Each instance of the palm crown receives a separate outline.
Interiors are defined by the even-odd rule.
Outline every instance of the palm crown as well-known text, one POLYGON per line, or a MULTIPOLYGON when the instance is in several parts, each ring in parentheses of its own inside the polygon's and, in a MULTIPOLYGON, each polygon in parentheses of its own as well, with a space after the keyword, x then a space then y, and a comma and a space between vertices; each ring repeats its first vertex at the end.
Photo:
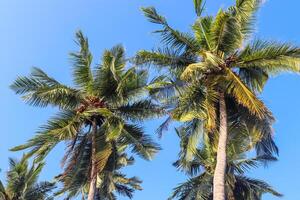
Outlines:
MULTIPOLYGON (((299 72, 300 54, 300 49, 288 43, 278 43, 273 41, 253 40, 249 40, 253 31, 253 24, 255 20, 255 13, 260 4, 260 0, 237 0, 235 6, 231 6, 228 10, 219 10, 218 14, 214 17, 211 16, 201 17, 201 10, 202 12, 201 1, 195 1, 195 5, 198 17, 192 28, 194 35, 175 30, 170 26, 165 18, 157 13, 156 9, 152 7, 142 9, 150 22, 161 25, 164 28, 155 32, 162 34, 162 41, 167 47, 152 51, 139 51, 135 60, 137 64, 152 64, 162 68, 167 67, 171 73, 172 81, 168 84, 177 83, 179 78, 191 87, 205 86, 206 90, 210 92, 212 103, 216 102, 217 97, 219 91, 224 91, 227 95, 232 96, 237 103, 245 107, 254 115, 263 118, 271 114, 262 101, 257 98, 256 94, 262 91, 264 85, 269 77, 278 73, 288 71, 299 72)), ((206 119, 214 118, 211 112, 206 112, 206 119)), ((211 123, 216 120, 207 120, 208 127, 212 127, 211 123)), ((209 107, 209 105, 204 105, 204 107, 209 107)))
POLYGON ((218 132, 220 113, 218 109, 220 97, 220 92, 225 93, 226 105, 231 122, 228 126, 239 124, 247 124, 249 130, 260 134, 260 141, 255 144, 259 154, 271 153, 278 151, 272 139, 272 125, 274 119, 271 113, 257 96, 262 90, 269 76, 285 71, 299 72, 300 49, 288 43, 280 43, 257 40, 252 43, 245 44, 251 35, 256 11, 260 2, 256 0, 237 0, 235 6, 230 7, 227 11, 220 10, 216 17, 209 16, 201 17, 202 6, 200 1, 195 1, 195 7, 198 18, 192 27, 194 36, 188 33, 183 33, 172 28, 163 16, 159 15, 154 7, 142 9, 150 22, 162 25, 163 29, 155 32, 162 34, 162 42, 167 45, 163 48, 152 51, 139 51, 135 59, 136 64, 151 64, 163 69, 167 67, 170 77, 159 76, 157 80, 163 80, 161 85, 152 90, 152 96, 158 98, 170 108, 171 117, 159 127, 159 132, 165 129, 171 118, 183 122, 185 127, 189 126, 186 136, 190 138, 189 145, 186 150, 192 155, 199 143, 199 128, 204 127, 205 133, 214 133, 218 132))
POLYGON ((144 96, 151 85, 147 85, 147 71, 137 70, 133 67, 126 70, 126 62, 124 50, 121 46, 115 46, 110 50, 106 50, 103 54, 101 63, 93 71, 91 67, 92 61, 92 55, 89 50, 88 41, 79 30, 76 34, 77 43, 81 47, 79 52, 71 53, 71 57, 73 61, 73 77, 76 88, 73 88, 62 84, 50 77, 40 69, 34 68, 30 76, 26 77, 20 77, 12 84, 11 88, 18 94, 23 95, 23 99, 31 105, 44 107, 50 105, 59 107, 60 111, 58 115, 48 121, 46 125, 42 126, 35 136, 24 145, 13 148, 12 150, 20 150, 30 148, 29 155, 34 155, 38 161, 42 159, 60 142, 65 141, 68 145, 68 150, 64 159, 69 164, 80 163, 82 156, 90 155, 89 160, 87 161, 89 168, 87 181, 93 182, 91 186, 94 194, 97 176, 104 168, 115 150, 119 146, 132 147, 132 151, 147 159, 151 159, 153 155, 160 149, 158 145, 152 141, 150 137, 144 134, 143 129, 136 123, 145 119, 158 116, 164 113, 160 107, 144 96))
POLYGON ((48 200, 52 199, 50 195, 51 191, 55 188, 55 184, 48 182, 37 182, 38 178, 44 164, 45 163, 35 163, 30 167, 28 164, 27 158, 25 155, 20 161, 13 159, 9 159, 10 168, 7 174, 7 184, 6 188, 0 180, 0 200, 20 200, 18 199, 26 200, 30 200, 34 199, 39 200, 48 200))

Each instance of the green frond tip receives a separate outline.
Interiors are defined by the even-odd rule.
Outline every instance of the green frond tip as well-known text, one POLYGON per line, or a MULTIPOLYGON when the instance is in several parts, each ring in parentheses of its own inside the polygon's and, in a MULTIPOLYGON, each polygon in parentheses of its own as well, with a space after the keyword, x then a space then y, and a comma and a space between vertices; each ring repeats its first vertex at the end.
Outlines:
POLYGON ((145 7, 141 8, 141 9, 146 17, 147 17, 150 22, 158 24, 167 24, 167 22, 165 18, 163 16, 159 15, 154 7, 145 7))
POLYGON ((26 144, 22 145, 16 146, 8 150, 13 151, 15 151, 13 152, 24 150, 30 147, 31 147, 31 145, 26 144))
POLYGON ((132 152, 133 152, 139 155, 143 158, 147 160, 152 160, 155 154, 161 149, 160 145, 154 142, 148 135, 144 134, 144 133, 141 127, 137 126, 138 125, 125 124, 123 128, 124 144, 129 145, 132 147, 132 152))
POLYGON ((159 33, 162 37, 161 41, 166 44, 169 45, 177 50, 182 50, 180 49, 186 48, 191 50, 195 52, 199 50, 199 46, 195 40, 190 34, 181 32, 172 28, 167 22, 165 18, 157 13, 156 9, 153 7, 147 7, 149 8, 144 8, 142 9, 145 15, 148 19, 150 22, 161 25, 163 29, 155 31, 155 33, 159 33))
POLYGON ((195 11, 198 17, 200 17, 204 9, 204 4, 206 3, 202 1, 204 0, 193 0, 194 6, 195 11))

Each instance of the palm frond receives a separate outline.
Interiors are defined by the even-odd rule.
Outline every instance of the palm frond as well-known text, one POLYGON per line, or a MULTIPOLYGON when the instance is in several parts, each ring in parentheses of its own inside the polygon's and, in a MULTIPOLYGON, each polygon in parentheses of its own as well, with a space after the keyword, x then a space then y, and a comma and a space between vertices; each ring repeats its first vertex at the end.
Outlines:
POLYGON ((220 9, 212 25, 211 30, 211 35, 213 44, 213 48, 215 52, 228 54, 233 52, 242 45, 241 43, 242 37, 240 25, 237 19, 231 15, 227 12, 220 9))
MULTIPOLYGON (((228 111, 228 118, 230 131, 232 135, 239 136, 243 138, 248 138, 249 140, 245 147, 245 149, 241 151, 253 149, 255 147, 256 152, 258 156, 269 155, 278 155, 278 148, 274 141, 274 131, 272 127, 274 123, 275 119, 272 115, 267 116, 262 119, 258 117, 253 115, 248 109, 241 105, 233 98, 227 97, 227 104, 230 109, 228 111)), ((240 144, 239 140, 236 141, 240 144)), ((237 149, 234 150, 237 151, 237 149)))
POLYGON ((0 198, 4 200, 19 199, 29 200, 34 199, 51 199, 51 193, 55 187, 55 183, 45 182, 38 182, 38 178, 44 164, 44 163, 34 163, 30 166, 28 163, 26 154, 25 156, 24 154, 21 160, 9 159, 10 165, 9 171, 7 173, 7 186, 5 187, 1 182, 0 193, 0 198))
POLYGON ((178 131, 180 138, 181 142, 181 152, 179 156, 182 159, 186 159, 187 161, 191 161, 193 157, 197 154, 197 148, 198 148, 200 143, 201 143, 204 132, 203 127, 204 126, 203 121, 198 119, 194 119, 194 120, 185 123, 178 131))
POLYGON ((199 44, 200 44, 202 49, 207 50, 212 50, 212 41, 211 28, 214 20, 212 16, 208 16, 204 17, 198 18, 192 27, 194 32, 195 38, 199 44))
POLYGON ((182 200, 210 200, 212 187, 211 188, 212 181, 213 180, 206 175, 208 174, 203 173, 196 177, 190 179, 185 182, 180 184, 175 188, 174 187, 173 192, 169 200, 175 199, 182 200))
POLYGON ((198 17, 200 17, 204 9, 204 4, 206 3, 203 3, 203 0, 193 0, 195 12, 198 17))
POLYGON ((29 199, 27 200, 34 199, 42 199, 49 200, 53 199, 52 196, 50 196, 47 194, 51 192, 56 188, 54 183, 46 182, 41 182, 37 184, 32 187, 34 188, 29 189, 25 196, 25 199, 29 199))
POLYGON ((241 32, 243 35, 243 40, 246 40, 254 31, 254 23, 256 19, 256 17, 255 15, 261 3, 261 0, 237 0, 236 3, 236 5, 231 7, 230 10, 231 14, 236 18, 237 18, 240 24, 241 28, 241 32))
POLYGON ((131 104, 124 105, 117 108, 117 112, 119 112, 121 116, 132 121, 141 121, 146 119, 150 119, 156 117, 160 117, 164 115, 165 113, 163 109, 158 105, 154 103, 150 100, 140 100, 142 101, 137 101, 131 104))
POLYGON ((89 48, 88 40, 83 34, 80 30, 76 34, 76 42, 79 46, 81 51, 72 53, 70 55, 73 62, 73 71, 74 83, 81 88, 86 92, 89 93, 92 91, 93 85, 93 75, 91 69, 92 58, 92 54, 90 53, 89 48))
POLYGON ((226 69, 227 75, 227 83, 226 88, 227 86, 227 92, 233 95, 236 99, 238 103, 244 106, 249 109, 249 111, 255 115, 256 115, 261 118, 263 118, 267 116, 270 116, 270 113, 261 100, 258 99, 253 93, 241 80, 235 73, 228 69, 227 71, 226 69))
POLYGON ((164 132, 168 130, 169 125, 172 121, 172 117, 170 116, 168 116, 164 122, 163 120, 163 124, 162 122, 158 128, 157 127, 156 133, 158 134, 159 138, 161 138, 164 132))
POLYGON ((123 136, 120 141, 123 145, 124 144, 128 145, 132 147, 132 151, 140 156, 145 159, 150 160, 151 160, 156 153, 160 150, 160 146, 156 143, 147 135, 145 135, 141 128, 135 125, 127 124, 125 124, 123 130, 123 136))
POLYGON ((9 194, 7 194, 4 184, 3 185, 2 181, 0 181, 0 199, 7 200, 9 200, 10 199, 9 194))
POLYGON ((234 161, 235 162, 233 166, 234 166, 234 170, 238 173, 243 174, 246 172, 248 172, 252 169, 257 168, 262 165, 265 165, 271 162, 277 161, 277 158, 273 156, 267 155, 261 155, 263 156, 259 156, 252 158, 250 158, 242 159, 234 161))
POLYGON ((273 138, 273 131, 267 130, 270 128, 265 128, 267 129, 262 129, 262 135, 261 139, 257 142, 255 146, 257 154, 260 155, 273 155, 274 153, 278 155, 279 154, 279 150, 273 138))
POLYGON ((97 95, 102 97, 107 101, 111 101, 116 98, 118 97, 118 87, 121 80, 121 76, 123 72, 123 69, 125 66, 124 50, 122 46, 118 45, 109 50, 105 50, 105 51, 102 56, 102 63, 96 68, 95 73, 94 90, 97 94, 97 95))
POLYGON ((148 72, 145 70, 137 70, 136 67, 132 67, 125 72, 121 74, 120 75, 120 80, 119 80, 117 89, 118 99, 120 99, 119 104, 125 104, 132 101, 135 101, 148 94, 148 83, 147 85, 148 72))
POLYGON ((240 68, 238 72, 238 74, 241 79, 252 91, 261 93, 269 77, 269 75, 261 68, 255 67, 251 68, 240 68))
POLYGON ((106 137, 99 135, 96 139, 96 143, 97 145, 95 158, 97 165, 97 172, 100 173, 102 172, 106 165, 110 156, 112 153, 112 147, 111 143, 106 141, 106 137))
POLYGON ((183 88, 182 89, 181 95, 180 95, 178 103, 171 113, 172 114, 172 118, 179 121, 184 122, 190 121, 197 118, 197 119, 204 120, 206 116, 205 107, 203 103, 205 99, 205 87, 202 85, 195 84, 191 84, 183 88))
POLYGON ((74 112, 62 112, 51 119, 44 125, 40 127, 40 130, 38 130, 36 136, 28 141, 26 144, 17 146, 11 149, 13 151, 18 151, 30 148, 28 155, 29 156, 35 155, 37 160, 42 160, 61 140, 66 139, 64 140, 72 139, 77 133, 81 124, 74 112))
POLYGON ((162 49, 158 49, 155 51, 149 51, 143 50, 138 52, 135 58, 135 63, 139 65, 147 64, 151 64, 157 67, 159 68, 157 69, 169 68, 171 71, 180 70, 184 69, 186 66, 196 61, 194 56, 190 54, 184 53, 174 50, 170 48, 164 48, 162 49))
POLYGON ((297 47, 287 43, 268 42, 268 41, 257 40, 252 43, 246 46, 240 53, 237 60, 237 65, 241 67, 241 69, 246 68, 259 68, 269 75, 277 74, 283 72, 294 72, 299 73, 300 69, 299 67, 300 63, 300 49, 297 47))
POLYGON ((150 83, 149 83, 147 87, 149 94, 150 98, 156 100, 167 106, 167 104, 168 100, 175 96, 178 92, 177 93, 177 88, 183 85, 184 83, 180 80, 176 78, 173 80, 163 75, 155 77, 150 83))
POLYGON ((89 174, 91 159, 91 144, 88 138, 88 134, 84 135, 79 135, 77 139, 76 143, 71 145, 65 154, 62 165, 64 166, 64 170, 62 174, 55 178, 62 183, 64 187, 57 191, 55 195, 57 196, 63 194, 67 192, 69 198, 77 196, 80 192, 86 185, 89 179, 89 174))
POLYGON ((163 29, 161 30, 155 31, 156 33, 160 33, 162 38, 162 42, 170 46, 179 50, 185 48, 192 51, 196 52, 199 48, 193 37, 186 33, 182 33, 170 27, 166 20, 163 16, 159 15, 154 7, 149 7, 147 8, 142 8, 142 10, 150 22, 157 24, 162 25, 163 29))
POLYGON ((237 176, 236 179, 234 194, 235 194, 235 198, 240 199, 244 199, 248 197, 250 199, 261 199, 261 195, 265 193, 269 193, 273 195, 278 197, 282 197, 283 195, 278 192, 271 187, 271 186, 264 182, 259 180, 249 178, 242 176, 237 176))
POLYGON ((54 79, 48 76, 45 72, 38 68, 33 68, 32 73, 27 77, 18 77, 15 81, 11 86, 11 87, 17 94, 21 94, 24 101, 29 104, 35 106, 39 106, 44 107, 49 105, 58 106, 61 108, 72 108, 76 107, 79 103, 81 99, 81 95, 79 91, 75 89, 71 88, 60 83, 54 79))

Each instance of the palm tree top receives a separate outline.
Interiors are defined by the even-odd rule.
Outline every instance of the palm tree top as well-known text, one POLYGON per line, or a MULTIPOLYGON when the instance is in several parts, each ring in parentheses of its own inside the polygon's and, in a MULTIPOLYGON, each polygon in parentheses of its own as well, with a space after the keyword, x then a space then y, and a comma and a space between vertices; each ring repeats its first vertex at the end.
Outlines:
POLYGON ((232 81, 224 86, 233 86, 231 93, 237 93, 243 92, 251 98, 253 102, 246 102, 240 99, 240 103, 256 109, 255 113, 261 115, 263 111, 258 108, 261 103, 253 98, 251 93, 256 93, 261 91, 268 77, 286 71, 299 72, 299 65, 300 61, 299 57, 300 51, 298 47, 289 43, 284 43, 273 41, 266 41, 257 39, 253 40, 254 26, 256 19, 256 14, 261 2, 260 0, 236 0, 236 4, 230 7, 226 10, 220 9, 216 16, 202 16, 200 11, 203 10, 202 1, 194 0, 196 11, 198 17, 192 27, 193 34, 188 33, 184 33, 172 28, 165 18, 159 14, 154 7, 143 8, 145 15, 150 22, 160 25, 163 28, 154 32, 161 34, 161 41, 165 46, 157 50, 151 51, 140 51, 136 58, 136 64, 153 64, 159 67, 167 67, 178 78, 187 79, 191 78, 195 80, 193 74, 200 79, 199 75, 205 76, 222 74, 232 81), (245 83, 246 87, 242 87, 240 82, 245 83), (251 80, 249 75, 253 75, 251 80))
MULTIPOLYGON (((207 130, 211 130, 215 128, 218 114, 215 105, 218 104, 219 96, 219 91, 225 92, 226 98, 230 97, 231 101, 230 105, 238 108, 244 112, 244 108, 248 109, 250 113, 268 124, 268 128, 274 121, 272 114, 260 99, 259 95, 263 88, 269 77, 285 71, 299 72, 300 48, 292 44, 272 41, 252 40, 253 32, 256 16, 256 12, 260 5, 260 1, 256 0, 237 0, 235 5, 230 7, 226 10, 220 10, 216 16, 202 16, 203 5, 203 1, 194 1, 197 15, 197 18, 192 27, 193 34, 180 32, 179 30, 173 29, 164 17, 158 13, 154 7, 142 8, 149 21, 161 26, 162 28, 156 31, 160 35, 163 46, 156 50, 151 51, 143 50, 138 52, 134 62, 140 65, 153 65, 159 68, 167 69, 170 75, 165 84, 162 85, 160 90, 155 90, 153 95, 171 108, 170 114, 173 119, 185 122, 189 122, 193 119, 198 119, 204 123, 207 130)), ((170 118, 159 128, 159 133, 169 124, 170 118)))
POLYGON ((92 68, 92 55, 89 49, 88 39, 80 31, 76 33, 76 41, 80 48, 79 51, 70 54, 72 61, 72 74, 74 86, 68 86, 63 84, 48 76, 45 72, 38 68, 33 68, 32 73, 28 76, 24 76, 17 78, 11 87, 16 93, 22 95, 23 100, 30 105, 39 107, 52 106, 60 108, 58 114, 52 118, 44 125, 40 127, 35 136, 25 144, 16 147, 11 150, 16 151, 29 149, 28 156, 34 156, 37 161, 43 160, 56 145, 61 142, 66 142, 67 150, 62 162, 65 174, 72 172, 76 174, 82 173, 82 169, 74 168, 74 162, 80 167, 86 161, 84 176, 89 178, 84 180, 78 187, 81 188, 85 186, 93 180, 94 184, 115 154, 115 149, 122 148, 126 149, 130 148, 132 152, 147 160, 152 159, 156 152, 160 151, 160 146, 152 140, 150 136, 146 135, 143 130, 140 123, 144 120, 162 116, 165 110, 158 104, 146 96, 148 95, 149 89, 155 87, 157 83, 154 81, 148 83, 148 79, 147 71, 127 66, 124 48, 120 45, 115 46, 109 50, 105 50, 102 56, 100 64, 92 68))
POLYGON ((53 78, 48 76, 45 72, 38 68, 33 68, 31 75, 28 77, 19 77, 10 87, 18 94, 23 95, 24 100, 31 105, 44 107, 50 105, 59 107, 62 109, 73 109, 82 104, 95 104, 94 107, 104 106, 104 101, 108 104, 122 104, 126 103, 133 98, 137 98, 137 96, 146 90, 147 72, 144 70, 137 71, 134 67, 125 70, 126 62, 124 48, 120 45, 115 46, 110 50, 105 50, 102 56, 102 62, 93 69, 91 68, 93 56, 89 50, 88 39, 84 37, 81 31, 76 32, 76 43, 80 46, 80 50, 77 52, 70 53, 73 65, 73 80, 75 87, 71 87, 61 84, 53 78), (134 82, 130 82, 132 78, 134 82), (37 93, 37 88, 40 91, 37 93))
MULTIPOLYGON (((80 130, 81 124, 89 125, 92 117, 107 118, 120 119, 123 123, 127 120, 134 122, 149 118, 161 116, 164 112, 159 106, 145 96, 152 84, 147 84, 147 72, 144 70, 138 70, 134 67, 126 69, 126 65, 125 53, 123 47, 118 45, 109 50, 105 50, 102 57, 102 62, 93 69, 91 68, 92 56, 88 48, 88 40, 83 35, 80 30, 76 35, 77 42, 80 47, 79 51, 70 54, 73 61, 73 78, 75 87, 67 86, 48 76, 45 72, 38 68, 33 68, 32 73, 28 76, 18 77, 11 87, 16 93, 22 95, 22 99, 27 103, 34 106, 44 107, 49 105, 60 108, 61 112, 57 115, 48 121, 47 125, 42 126, 38 132, 38 137, 31 140, 26 144, 12 150, 20 150, 35 145, 39 145, 44 146, 51 141, 51 144, 55 144, 57 140, 71 140, 80 130), (48 134, 55 136, 51 138, 45 138, 48 134), (43 140, 50 140, 42 144, 43 140)), ((47 151, 48 148, 39 147, 39 150, 47 151)), ((139 127, 131 127, 129 128, 138 131, 139 127)), ((39 151, 34 148, 33 152, 39 151)))
MULTIPOLYGON (((162 47, 151 51, 143 50, 138 52, 134 62, 139 65, 153 65, 160 69, 167 69, 170 75, 167 82, 158 90, 154 91, 154 96, 170 107, 171 118, 183 122, 191 123, 193 119, 201 121, 208 132, 212 132, 218 125, 216 105, 218 105, 220 97, 220 92, 224 92, 226 99, 230 100, 228 108, 236 107, 235 111, 250 114, 264 122, 269 128, 274 121, 273 115, 260 98, 260 94, 269 78, 283 72, 292 72, 299 73, 300 67, 300 48, 290 43, 253 39, 257 11, 261 4, 261 0, 236 0, 236 4, 226 9, 220 9, 216 16, 203 16, 203 2, 196 0, 194 2, 197 18, 191 28, 193 33, 185 33, 175 29, 169 24, 166 18, 159 14, 154 7, 142 8, 143 12, 149 21, 162 27, 154 32, 161 36, 162 47)), ((164 130, 169 123, 168 119, 159 129, 164 130)), ((274 145, 265 145, 274 150, 274 145)))
POLYGON ((231 137, 229 129, 233 127, 245 127, 251 134, 251 138, 256 140, 255 134, 260 139, 251 147, 256 147, 256 151, 259 156, 264 155, 270 156, 279 151, 272 139, 273 135, 272 126, 274 118, 271 112, 260 98, 260 94, 269 78, 283 72, 291 72, 300 73, 300 47, 289 43, 254 39, 254 24, 256 20, 256 12, 261 4, 261 0, 236 0, 234 5, 226 9, 220 9, 215 16, 203 16, 203 1, 195 0, 194 2, 197 18, 191 28, 193 33, 185 33, 175 29, 169 24, 166 18, 159 14, 154 7, 143 8, 143 12, 150 22, 154 23, 161 27, 156 33, 160 34, 162 47, 151 51, 143 50, 138 52, 134 62, 139 65, 150 65, 155 66, 159 69, 167 69, 169 82, 164 84, 160 89, 153 92, 153 96, 169 106, 170 117, 163 124, 160 128, 161 131, 169 123, 170 119, 182 122, 185 129, 186 145, 184 150, 188 162, 192 158, 201 142, 201 133, 220 136, 218 145, 217 162, 214 172, 214 198, 220 200, 225 199, 225 179, 227 139, 231 137))
POLYGON ((50 195, 52 190, 55 188, 55 184, 48 182, 38 182, 38 178, 44 164, 45 163, 33 163, 32 166, 29 166, 26 155, 24 155, 21 160, 18 160, 10 158, 9 161, 9 170, 7 173, 7 181, 6 179, 7 185, 5 186, 0 180, 0 199, 7 200, 23 199, 26 200, 38 199, 43 200, 48 200, 52 199, 50 195))

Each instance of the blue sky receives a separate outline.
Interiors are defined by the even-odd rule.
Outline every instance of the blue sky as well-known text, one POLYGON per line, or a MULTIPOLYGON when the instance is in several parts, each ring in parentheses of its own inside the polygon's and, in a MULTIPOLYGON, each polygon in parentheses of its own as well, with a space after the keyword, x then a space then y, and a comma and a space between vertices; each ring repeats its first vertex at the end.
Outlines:
MULTIPOLYGON (((0 102, 1 108, 0 121, 1 125, 0 162, 1 173, 0 178, 4 179, 4 173, 7 169, 7 157, 19 157, 22 153, 12 153, 7 150, 13 146, 24 142, 34 135, 34 131, 54 113, 56 109, 50 108, 44 109, 34 108, 24 104, 8 87, 18 75, 25 75, 29 73, 32 66, 40 67, 59 80, 70 84, 70 61, 67 56, 69 52, 77 48, 73 40, 75 31, 81 29, 89 38, 91 48, 94 55, 94 62, 98 63, 101 54, 105 48, 109 48, 115 44, 121 43, 125 46, 128 56, 132 56, 139 49, 150 49, 160 44, 158 38, 150 32, 157 27, 145 20, 140 11, 140 7, 152 5, 168 18, 170 24, 181 30, 188 30, 195 17, 192 6, 192 0, 88 0, 84 1, 76 0, 51 0, 46 1, 36 0, 0 0, 0 67, 1 71, 0 80, 0 102)), ((275 114, 277 121, 274 127, 276 132, 276 140, 280 150, 280 161, 271 165, 268 169, 260 169, 252 172, 251 176, 266 180, 286 196, 281 199, 288 200, 299 199, 300 159, 298 154, 300 141, 300 121, 299 117, 300 109, 298 105, 300 94, 299 90, 300 76, 286 74, 271 80, 267 85, 263 94, 262 98, 275 114)), ((134 199, 139 200, 166 199, 175 185, 185 179, 184 175, 176 171, 170 164, 176 159, 178 148, 178 140, 171 128, 160 142, 164 149, 151 163, 138 159, 136 165, 127 169, 128 174, 139 176, 143 181, 144 190, 136 193, 134 199)), ((300 1, 287 0, 283 2, 278 0, 267 0, 260 10, 256 36, 266 39, 295 42, 300 45, 300 27, 298 22, 300 15, 299 9, 300 1)), ((60 169, 59 162, 63 154, 63 145, 50 154, 45 168, 40 179, 50 179, 59 173, 60 169)), ((225 7, 233 2, 233 0, 208 0, 206 14, 216 13, 219 7, 225 7)), ((159 124, 159 120, 146 123, 146 129, 151 135, 159 124)), ((270 200, 275 198, 266 195, 263 200, 270 200)))

